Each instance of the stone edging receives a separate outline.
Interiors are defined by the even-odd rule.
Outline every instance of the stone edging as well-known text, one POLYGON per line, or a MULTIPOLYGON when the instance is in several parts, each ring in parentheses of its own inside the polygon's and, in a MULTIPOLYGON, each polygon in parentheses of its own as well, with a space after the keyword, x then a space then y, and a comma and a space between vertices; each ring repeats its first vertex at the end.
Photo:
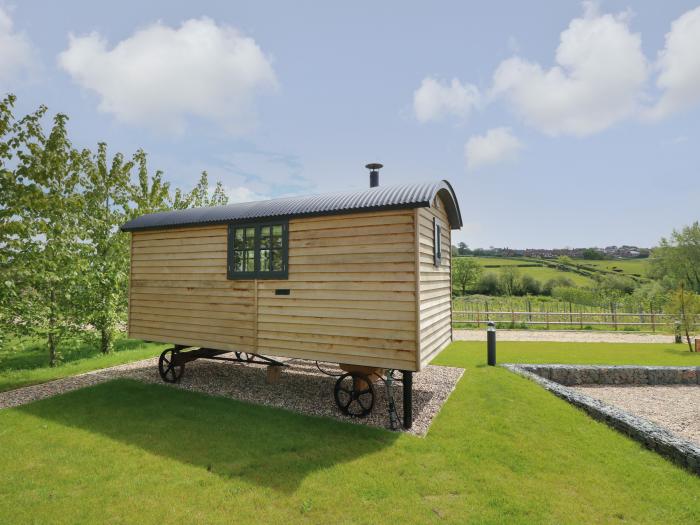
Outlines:
POLYGON ((516 366, 549 380, 567 386, 586 384, 607 385, 657 385, 680 384, 691 385, 700 384, 700 367, 648 366, 622 365, 618 366, 592 365, 571 365, 549 364, 540 365, 532 364, 521 364, 516 366))
MULTIPOLYGON (((683 373, 691 369, 695 371, 695 381, 685 383, 677 382, 671 384, 697 384, 700 369, 696 367, 643 367, 629 366, 625 367, 607 366, 531 365, 504 364, 500 366, 535 382, 559 397, 582 409, 594 418, 601 421, 626 434, 653 450, 667 457, 700 476, 700 447, 689 441, 679 437, 647 420, 633 415, 618 408, 571 389, 549 378, 563 376, 571 379, 587 377, 597 374, 599 379, 603 377, 625 377, 630 375, 639 379, 640 383, 597 383, 589 380, 587 384, 670 384, 661 382, 649 383, 649 378, 660 381, 664 377, 684 377, 683 373), (643 376, 648 380, 641 382, 643 376), (541 377, 548 372, 548 377, 541 377)), ((584 384, 580 382, 571 384, 584 384)))

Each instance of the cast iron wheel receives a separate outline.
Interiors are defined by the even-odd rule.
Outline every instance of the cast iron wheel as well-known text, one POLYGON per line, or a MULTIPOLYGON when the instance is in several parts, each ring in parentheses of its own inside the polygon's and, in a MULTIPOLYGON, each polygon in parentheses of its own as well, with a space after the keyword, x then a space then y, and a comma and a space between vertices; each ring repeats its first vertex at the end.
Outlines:
POLYGON ((175 364, 174 359, 176 352, 172 349, 167 349, 160 354, 158 365, 159 372, 163 381, 170 383, 175 383, 179 381, 184 372, 185 364, 175 364))
POLYGON ((367 417, 371 412, 373 408, 375 395, 373 386, 368 376, 355 372, 350 373, 346 373, 339 377, 335 385, 334 394, 336 403, 343 414, 353 417, 362 418, 367 417))

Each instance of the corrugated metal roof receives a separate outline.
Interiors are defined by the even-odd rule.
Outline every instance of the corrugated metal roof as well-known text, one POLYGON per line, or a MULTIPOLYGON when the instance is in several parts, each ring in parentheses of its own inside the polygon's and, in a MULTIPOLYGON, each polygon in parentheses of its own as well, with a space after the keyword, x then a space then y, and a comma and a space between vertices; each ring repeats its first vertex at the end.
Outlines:
POLYGON ((431 182, 369 188, 365 190, 283 198, 245 203, 238 203, 221 206, 170 211, 144 215, 127 222, 121 227, 122 231, 129 231, 223 223, 271 218, 286 218, 388 209, 427 207, 439 193, 443 199, 452 229, 459 229, 463 225, 456 196, 449 182, 443 180, 431 182))

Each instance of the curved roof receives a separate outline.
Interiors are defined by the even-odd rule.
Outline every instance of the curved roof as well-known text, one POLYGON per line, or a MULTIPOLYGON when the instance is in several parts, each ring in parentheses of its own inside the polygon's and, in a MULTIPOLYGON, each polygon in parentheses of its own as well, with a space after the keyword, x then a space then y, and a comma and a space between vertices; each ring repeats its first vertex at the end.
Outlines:
POLYGON ((369 188, 361 191, 341 192, 304 196, 291 197, 244 203, 238 203, 220 206, 169 211, 143 215, 127 222, 121 227, 121 231, 127 231, 224 223, 272 218, 286 218, 391 209, 429 207, 436 195, 440 195, 444 202, 451 228, 458 229, 462 227, 462 220, 456 196, 448 181, 438 181, 369 188))

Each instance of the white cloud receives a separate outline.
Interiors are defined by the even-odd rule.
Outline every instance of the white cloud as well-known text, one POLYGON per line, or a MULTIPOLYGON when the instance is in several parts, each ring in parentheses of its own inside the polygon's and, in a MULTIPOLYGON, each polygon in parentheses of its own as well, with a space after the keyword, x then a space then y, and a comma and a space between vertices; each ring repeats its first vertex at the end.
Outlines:
POLYGON ((414 93, 414 112, 418 121, 423 122, 441 119, 448 115, 452 115, 463 118, 468 117, 472 110, 479 106, 480 94, 478 88, 471 84, 461 84, 458 79, 453 79, 449 84, 426 76, 422 81, 421 85, 414 93))
POLYGON ((229 203, 237 203, 257 201, 270 199, 270 197, 266 195, 258 193, 245 186, 240 186, 236 187, 225 187, 224 189, 229 198, 229 203))
POLYGON ((641 36, 630 32, 627 13, 615 15, 599 13, 595 4, 585 2, 583 17, 572 20, 568 28, 561 33, 555 59, 557 64, 547 70, 535 62, 513 57, 501 63, 494 74, 493 96, 504 96, 527 123, 549 135, 568 134, 582 136, 600 131, 633 114, 638 110, 640 100, 648 75, 648 65, 641 48, 641 36))
POLYGON ((681 109, 695 104, 700 103, 700 6, 684 14, 673 22, 670 32, 666 34, 665 47, 659 54, 657 65, 659 72, 656 84, 663 92, 661 98, 647 115, 656 118, 661 118, 681 109))
POLYGON ((510 128, 502 127, 488 130, 485 135, 472 136, 467 142, 465 146, 465 153, 468 170, 473 170, 486 166, 496 164, 513 160, 517 155, 523 146, 520 140, 512 134, 510 128))
POLYGON ((27 75, 32 73, 36 66, 36 57, 32 46, 25 34, 14 31, 13 22, 8 12, 0 6, 0 90, 5 91, 10 83, 27 75))
POLYGON ((256 124, 255 98, 259 93, 277 88, 277 81, 270 61, 252 38, 244 36, 233 27, 218 25, 210 18, 188 19, 178 28, 171 28, 159 22, 139 30, 110 49, 106 41, 97 33, 81 36, 70 35, 68 48, 58 56, 59 65, 81 86, 97 93, 100 98, 99 110, 113 114, 118 120, 172 132, 183 132, 188 116, 214 121, 231 133, 238 134, 249 132, 256 124))

